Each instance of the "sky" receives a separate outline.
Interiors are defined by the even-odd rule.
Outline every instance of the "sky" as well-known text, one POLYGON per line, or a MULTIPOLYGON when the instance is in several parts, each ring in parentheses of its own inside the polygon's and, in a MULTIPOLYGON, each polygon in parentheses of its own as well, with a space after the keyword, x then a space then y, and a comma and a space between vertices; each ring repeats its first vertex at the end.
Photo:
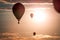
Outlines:
POLYGON ((53 1, 51 0, 2 0, 0 1, 12 2, 18 2, 29 3, 35 3, 46 2, 51 3, 53 1))
POLYGON ((0 0, 0 9, 3 9, 1 8, 6 9, 11 9, 12 8, 12 4, 17 2, 26 3, 52 3, 52 0, 0 0))
POLYGON ((21 35, 23 35, 23 36, 25 35, 26 36, 28 35, 28 36, 31 36, 33 32, 36 32, 37 34, 47 34, 47 35, 60 35, 60 31, 59 30, 60 30, 60 24, 59 24, 60 22, 59 21, 60 21, 60 14, 59 13, 55 11, 54 7, 52 2, 52 0, 31 0, 30 2, 29 0, 24 0, 22 1, 22 0, 15 0, 15 1, 14 0, 0 0, 0 32, 17 32, 20 33, 21 35), (12 8, 15 3, 15 2, 21 2, 25 6, 25 12, 22 18, 21 18, 20 24, 17 23, 17 20, 14 15, 13 15, 12 8), (34 14, 34 18, 32 18, 30 17, 30 13, 33 13, 34 14), (38 14, 37 14, 38 13, 38 14), (24 35, 23 35, 24 34, 24 35))

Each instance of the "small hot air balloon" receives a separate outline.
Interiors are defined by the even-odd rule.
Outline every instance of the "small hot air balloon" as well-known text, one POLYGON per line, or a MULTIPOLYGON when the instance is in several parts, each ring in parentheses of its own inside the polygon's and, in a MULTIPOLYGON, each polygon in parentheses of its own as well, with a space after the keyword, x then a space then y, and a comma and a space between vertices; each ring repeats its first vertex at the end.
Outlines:
POLYGON ((36 34, 36 32, 33 32, 33 36, 37 35, 36 34))
POLYGON ((20 3, 16 3, 12 8, 13 13, 17 20, 18 20, 18 25, 19 23, 19 22, 25 11, 25 9, 24 5, 20 3))
POLYGON ((60 12, 60 0, 53 0, 53 4, 55 9, 59 14, 60 12))
POLYGON ((31 18, 33 18, 33 13, 30 14, 31 18))

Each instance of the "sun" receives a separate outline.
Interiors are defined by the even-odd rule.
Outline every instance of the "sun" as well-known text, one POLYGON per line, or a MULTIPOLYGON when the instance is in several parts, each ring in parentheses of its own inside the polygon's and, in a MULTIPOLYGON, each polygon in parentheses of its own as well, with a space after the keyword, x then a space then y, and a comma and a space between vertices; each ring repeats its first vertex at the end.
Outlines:
POLYGON ((45 11, 45 8, 37 8, 33 9, 33 15, 34 13, 33 20, 35 22, 42 22, 46 21, 47 17, 47 15, 45 11))

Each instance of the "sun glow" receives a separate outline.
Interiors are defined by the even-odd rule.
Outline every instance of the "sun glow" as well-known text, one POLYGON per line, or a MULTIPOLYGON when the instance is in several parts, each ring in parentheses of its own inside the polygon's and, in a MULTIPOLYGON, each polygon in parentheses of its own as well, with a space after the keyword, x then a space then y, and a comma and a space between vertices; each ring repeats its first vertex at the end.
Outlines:
POLYGON ((46 12, 46 8, 36 8, 34 9, 33 10, 33 15, 34 13, 33 21, 36 22, 42 22, 46 21, 47 16, 46 12))

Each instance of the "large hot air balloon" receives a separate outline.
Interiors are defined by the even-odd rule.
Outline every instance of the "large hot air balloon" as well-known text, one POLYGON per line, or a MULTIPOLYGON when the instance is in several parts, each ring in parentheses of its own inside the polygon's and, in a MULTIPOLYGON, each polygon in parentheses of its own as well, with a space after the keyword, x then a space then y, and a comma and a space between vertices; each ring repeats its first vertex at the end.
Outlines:
POLYGON ((60 12, 60 0, 53 0, 53 4, 55 9, 59 14, 60 12))
POLYGON ((20 3, 16 3, 13 7, 12 10, 14 15, 18 21, 18 25, 19 23, 19 22, 25 11, 25 9, 24 5, 20 3))
POLYGON ((33 13, 32 14, 31 12, 30 17, 33 18, 33 13))

